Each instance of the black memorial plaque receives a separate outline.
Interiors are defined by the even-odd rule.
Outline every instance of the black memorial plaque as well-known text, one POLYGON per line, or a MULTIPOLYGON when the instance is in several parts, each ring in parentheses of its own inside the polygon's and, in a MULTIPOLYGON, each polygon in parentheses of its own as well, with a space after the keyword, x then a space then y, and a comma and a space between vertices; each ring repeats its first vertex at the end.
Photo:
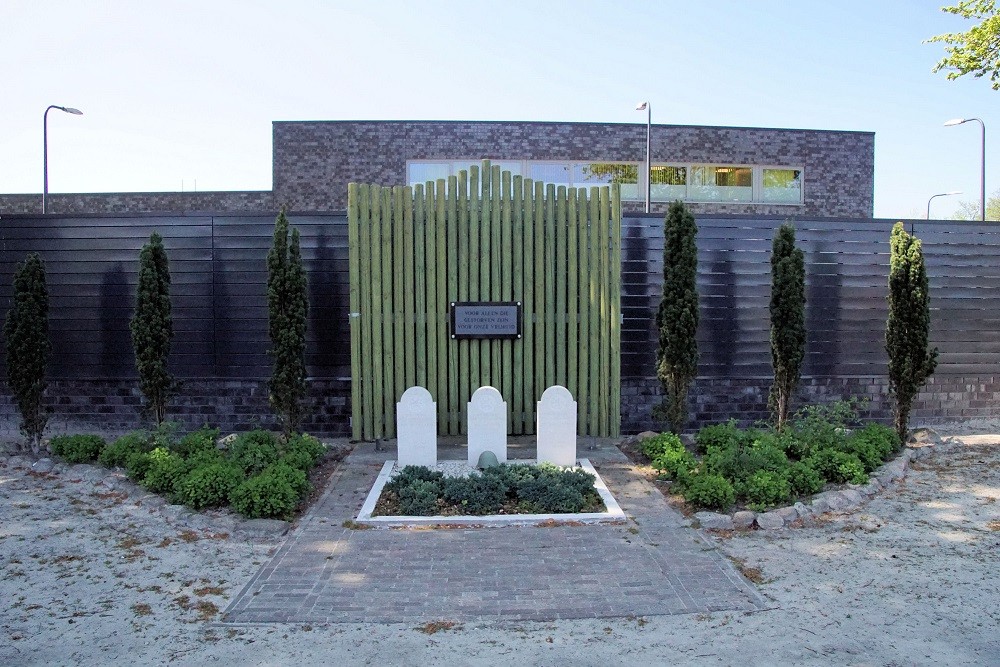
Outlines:
POLYGON ((522 318, 521 311, 521 302, 450 302, 451 339, 475 339, 479 338, 496 339, 521 339, 522 318))

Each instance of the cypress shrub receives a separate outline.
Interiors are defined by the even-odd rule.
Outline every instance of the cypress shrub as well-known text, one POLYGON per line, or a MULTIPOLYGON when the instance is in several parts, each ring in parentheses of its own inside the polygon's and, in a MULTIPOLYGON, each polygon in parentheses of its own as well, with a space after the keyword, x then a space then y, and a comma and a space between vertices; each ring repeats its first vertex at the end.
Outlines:
POLYGON ((682 202, 676 201, 671 204, 664 223, 665 236, 663 253, 664 275, 662 296, 657 315, 657 324, 659 331, 659 343, 657 359, 657 375, 667 395, 661 410, 673 433, 680 433, 688 419, 687 399, 690 384, 696 376, 698 357, 696 335, 699 317, 698 295, 696 287, 697 267, 697 251, 695 240, 697 229, 694 217, 682 202))
POLYGON ((770 333, 772 361, 774 380, 769 397, 770 408, 778 431, 782 430, 788 418, 791 400, 799 383, 806 342, 805 315, 805 276, 803 252, 795 246, 795 228, 787 222, 779 228, 773 240, 771 263, 770 333))
POLYGON ((305 341, 308 306, 306 275, 302 264, 298 230, 292 229, 289 242, 289 222, 283 209, 276 220, 272 247, 267 256, 268 277, 267 288, 269 320, 270 354, 273 360, 272 377, 269 384, 269 400, 282 423, 285 435, 289 436, 300 427, 302 419, 302 401, 306 392, 305 341))
POLYGON ((886 329, 886 345, 890 390, 896 401, 894 425, 902 443, 906 441, 909 415, 914 398, 935 369, 937 361, 937 348, 929 349, 930 314, 929 305, 929 284, 922 253, 921 241, 906 232, 902 223, 898 221, 892 230, 890 240, 890 265, 888 299, 889 311, 886 329))
POLYGON ((38 454, 42 436, 48 421, 48 409, 42 404, 46 388, 45 373, 51 349, 48 327, 48 296, 44 263, 36 253, 31 253, 17 269, 13 282, 13 303, 5 322, 3 331, 6 338, 7 366, 8 380, 21 417, 20 431, 26 437, 33 452, 38 454))
POLYGON ((167 363, 173 334, 170 295, 170 277, 168 259, 160 235, 155 231, 141 251, 135 312, 130 325, 140 386, 149 410, 157 425, 164 423, 168 398, 173 386, 173 379, 167 368, 167 363))

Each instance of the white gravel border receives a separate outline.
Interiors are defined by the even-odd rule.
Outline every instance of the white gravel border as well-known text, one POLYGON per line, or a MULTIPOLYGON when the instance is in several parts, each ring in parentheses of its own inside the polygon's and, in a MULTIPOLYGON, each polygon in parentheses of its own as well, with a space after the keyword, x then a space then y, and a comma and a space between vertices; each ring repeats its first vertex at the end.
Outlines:
MULTIPOLYGON (((595 476, 594 486, 608 511, 596 513, 578 513, 498 515, 482 516, 371 516, 384 486, 392 477, 396 464, 396 460, 389 460, 384 464, 355 521, 360 524, 376 527, 400 527, 438 525, 442 524, 483 527, 517 526, 559 523, 623 523, 627 521, 627 517, 596 470, 588 459, 582 458, 577 461, 581 469, 595 476)), ((440 461, 437 467, 451 476, 474 470, 464 461, 440 461)), ((535 464, 536 460, 509 460, 509 464, 535 464)))

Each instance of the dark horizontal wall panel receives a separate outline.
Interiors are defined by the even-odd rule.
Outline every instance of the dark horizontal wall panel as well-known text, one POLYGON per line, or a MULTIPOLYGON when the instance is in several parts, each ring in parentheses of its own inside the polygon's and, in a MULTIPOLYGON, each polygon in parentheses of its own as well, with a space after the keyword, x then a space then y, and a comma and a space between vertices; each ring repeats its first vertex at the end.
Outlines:
MULTIPOLYGON (((895 220, 791 220, 796 227, 798 244, 805 254, 808 340, 803 372, 807 375, 885 375, 884 329, 888 313, 886 298, 889 266, 889 236, 895 220)), ((771 374, 769 334, 770 258, 773 233, 787 219, 774 217, 701 216, 697 218, 701 319, 698 335, 700 359, 699 375, 710 378, 764 377, 771 374)), ((932 314, 931 341, 940 351, 937 374, 996 374, 1000 369, 1000 225, 943 221, 916 221, 914 231, 921 238, 930 281, 932 314)), ((622 377, 653 377, 658 336, 655 323, 662 285, 663 219, 639 215, 623 219, 622 377)))
MULTIPOLYGON (((50 324, 53 347, 52 379, 127 378, 135 376, 129 321, 133 315, 140 249, 154 231, 161 233, 170 260, 172 312, 175 332, 170 359, 171 371, 180 378, 267 378, 271 372, 267 331, 266 256, 273 242, 274 218, 269 215, 146 215, 97 217, 5 216, 0 220, 0 305, 6 313, 12 298, 12 275, 28 252, 38 252, 46 263, 50 297, 50 324)), ((349 337, 346 314, 349 291, 346 217, 341 215, 291 215, 292 226, 299 230, 302 255, 307 273, 311 309, 307 340, 307 372, 314 378, 350 376, 349 337)))

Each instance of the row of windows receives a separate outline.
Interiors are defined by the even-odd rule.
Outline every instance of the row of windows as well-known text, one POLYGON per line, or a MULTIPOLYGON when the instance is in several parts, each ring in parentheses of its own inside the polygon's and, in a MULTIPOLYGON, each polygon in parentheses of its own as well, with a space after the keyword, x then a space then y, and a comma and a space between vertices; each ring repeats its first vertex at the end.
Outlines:
MULTIPOLYGON (((799 168, 776 166, 682 164, 654 164, 650 171, 650 197, 652 201, 666 202, 678 199, 692 202, 802 204, 803 171, 799 168)), ((642 163, 615 162, 580 162, 514 161, 498 160, 491 162, 503 170, 538 181, 571 187, 584 187, 615 183, 620 183, 622 200, 645 201, 646 174, 642 163)), ((449 177, 477 162, 470 160, 415 160, 407 162, 408 182, 412 185, 449 177)))

